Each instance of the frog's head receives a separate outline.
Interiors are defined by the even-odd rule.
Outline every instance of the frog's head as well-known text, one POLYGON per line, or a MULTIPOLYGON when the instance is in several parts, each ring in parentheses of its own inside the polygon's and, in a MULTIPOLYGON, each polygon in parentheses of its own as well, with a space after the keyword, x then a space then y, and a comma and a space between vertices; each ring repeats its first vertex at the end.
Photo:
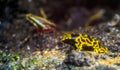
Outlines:
POLYGON ((75 46, 75 39, 77 35, 76 35, 72 33, 67 33, 61 38, 62 42, 63 42, 67 44, 69 44, 73 46, 75 46))

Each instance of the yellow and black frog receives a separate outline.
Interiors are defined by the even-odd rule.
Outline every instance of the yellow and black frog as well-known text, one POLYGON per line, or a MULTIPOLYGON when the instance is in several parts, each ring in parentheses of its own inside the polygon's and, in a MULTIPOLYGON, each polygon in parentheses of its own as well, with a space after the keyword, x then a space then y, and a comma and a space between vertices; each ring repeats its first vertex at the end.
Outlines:
POLYGON ((62 40, 63 42, 71 45, 74 46, 76 50, 83 51, 93 51, 97 53, 97 54, 104 53, 108 53, 108 48, 104 47, 102 47, 102 45, 100 41, 86 34, 76 34, 70 33, 66 33, 62 38, 62 40))

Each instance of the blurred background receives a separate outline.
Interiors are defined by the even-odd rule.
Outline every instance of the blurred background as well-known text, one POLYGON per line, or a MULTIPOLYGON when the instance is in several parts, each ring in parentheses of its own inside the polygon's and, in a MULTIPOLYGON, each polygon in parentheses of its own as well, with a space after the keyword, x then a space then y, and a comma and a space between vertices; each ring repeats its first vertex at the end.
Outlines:
POLYGON ((11 22, 16 18, 21 18, 22 16, 23 15, 27 13, 31 13, 35 14, 39 16, 41 16, 40 11, 41 7, 44 10, 47 16, 47 18, 53 21, 57 24, 61 24, 58 26, 64 27, 60 29, 64 29, 67 25, 68 31, 70 29, 75 29, 72 27, 76 27, 80 25, 80 26, 84 26, 84 25, 86 22, 88 18, 89 17, 94 14, 101 9, 107 10, 107 13, 111 13, 108 15, 106 16, 108 16, 112 13, 115 12, 119 12, 120 8, 120 0, 16 0, 18 1, 14 0, 0 0, 0 21, 7 21, 11 22), (68 26, 69 25, 74 25, 72 26, 68 26), (63 25, 65 26, 62 26, 63 25))

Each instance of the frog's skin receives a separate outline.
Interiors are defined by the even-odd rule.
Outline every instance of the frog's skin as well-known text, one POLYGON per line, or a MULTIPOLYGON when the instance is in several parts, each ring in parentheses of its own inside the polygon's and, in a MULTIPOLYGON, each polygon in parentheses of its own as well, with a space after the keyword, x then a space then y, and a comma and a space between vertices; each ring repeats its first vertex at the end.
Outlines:
POLYGON ((103 47, 105 48, 103 48, 99 40, 96 39, 92 37, 87 35, 88 34, 78 34, 66 33, 62 38, 62 40, 63 42, 71 45, 75 47, 77 49, 75 50, 86 51, 93 51, 97 53, 97 54, 102 53, 108 53, 108 48, 103 47))

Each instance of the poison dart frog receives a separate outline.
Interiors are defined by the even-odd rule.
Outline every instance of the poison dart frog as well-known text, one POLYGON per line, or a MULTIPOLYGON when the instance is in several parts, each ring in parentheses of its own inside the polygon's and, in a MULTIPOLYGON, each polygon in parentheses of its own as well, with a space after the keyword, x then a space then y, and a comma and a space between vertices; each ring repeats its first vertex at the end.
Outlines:
POLYGON ((38 32, 41 31, 43 31, 45 33, 53 32, 55 30, 56 26, 57 25, 49 21, 45 18, 41 17, 31 14, 27 14, 25 15, 27 20, 31 22, 36 28, 38 32))
POLYGON ((76 34, 70 33, 66 33, 62 38, 62 40, 63 42, 71 45, 75 47, 76 50, 85 51, 93 51, 97 53, 97 54, 104 53, 108 53, 108 48, 104 47, 103 49, 101 42, 98 40, 86 34, 76 34))

